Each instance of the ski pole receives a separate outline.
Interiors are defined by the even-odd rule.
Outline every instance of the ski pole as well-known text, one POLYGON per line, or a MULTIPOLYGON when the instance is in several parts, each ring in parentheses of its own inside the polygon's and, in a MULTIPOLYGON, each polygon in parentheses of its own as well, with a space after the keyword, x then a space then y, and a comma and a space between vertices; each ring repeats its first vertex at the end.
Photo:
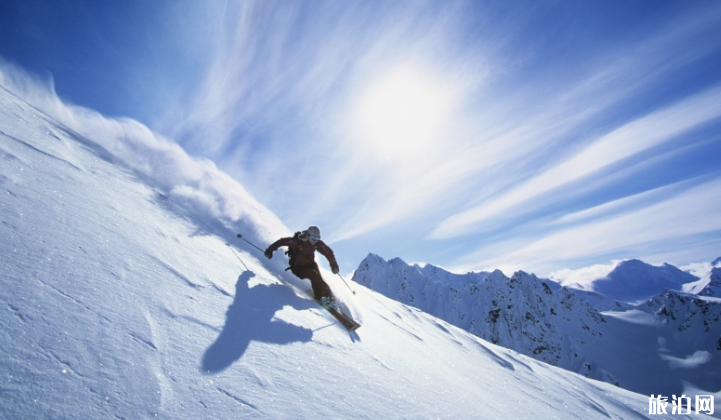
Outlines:
POLYGON ((356 291, 353 290, 343 277, 338 273, 336 274, 342 279, 344 283, 355 296, 356 292, 356 291))
POLYGON ((241 263, 246 269, 246 271, 250 271, 246 264, 244 262, 240 257, 232 248, 230 244, 227 244, 227 245, 231 251, 238 259, 241 263))
POLYGON ((263 253, 266 251, 260 248, 256 245, 249 241, 244 238, 243 238, 242 234, 238 233, 237 236, 239 238, 243 240, 263 253))

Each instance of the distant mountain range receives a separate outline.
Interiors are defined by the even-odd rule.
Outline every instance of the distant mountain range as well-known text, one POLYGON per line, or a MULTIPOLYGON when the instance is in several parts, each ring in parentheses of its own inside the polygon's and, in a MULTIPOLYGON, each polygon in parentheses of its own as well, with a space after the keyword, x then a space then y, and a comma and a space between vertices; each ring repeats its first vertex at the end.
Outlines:
POLYGON ((642 261, 633 259, 620 262, 607 276, 597 279, 580 288, 596 292, 611 299, 627 302, 638 302, 649 299, 667 289, 680 291, 685 284, 692 283, 699 280, 699 278, 672 265, 666 264, 659 266, 650 265, 642 261))
POLYGON ((369 254, 355 271, 354 280, 391 298, 418 308, 487 340, 553 365, 644 394, 680 395, 691 390, 715 393, 721 390, 721 301, 721 268, 713 268, 697 294, 682 292, 684 285, 701 281, 697 277, 668 264, 658 267, 636 260, 622 261, 606 276, 589 283, 585 290, 570 287, 520 271, 508 277, 500 271, 460 274, 454 274, 433 265, 410 265, 398 258, 387 261, 377 255, 369 254))

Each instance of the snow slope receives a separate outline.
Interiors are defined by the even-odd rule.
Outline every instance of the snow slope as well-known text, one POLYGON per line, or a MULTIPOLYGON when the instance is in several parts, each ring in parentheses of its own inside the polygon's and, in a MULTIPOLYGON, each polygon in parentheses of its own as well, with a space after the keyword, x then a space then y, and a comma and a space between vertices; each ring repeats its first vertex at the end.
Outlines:
MULTIPOLYGON (((281 223, 206 162, 193 160, 162 139, 147 140, 145 131, 127 131, 108 140, 108 131, 86 127, 87 111, 64 106, 57 101, 35 103, 42 111, 7 90, 28 92, 4 79, 0 92, 0 265, 0 419, 61 418, 163 418, 167 419, 232 418, 310 419, 315 418, 369 419, 624 418, 648 417, 649 396, 636 394, 561 370, 484 341, 441 320, 354 284, 357 295, 344 294, 347 305, 364 325, 355 333, 348 333, 301 292, 309 284, 286 277, 282 257, 268 261, 233 237, 237 228, 251 231, 247 236, 258 242, 285 233, 281 223)), ((108 120, 91 113, 99 127, 127 127, 128 121, 108 120)), ((326 272, 333 288, 343 296, 343 287, 326 272)), ((684 418, 671 414, 652 418, 684 418)))

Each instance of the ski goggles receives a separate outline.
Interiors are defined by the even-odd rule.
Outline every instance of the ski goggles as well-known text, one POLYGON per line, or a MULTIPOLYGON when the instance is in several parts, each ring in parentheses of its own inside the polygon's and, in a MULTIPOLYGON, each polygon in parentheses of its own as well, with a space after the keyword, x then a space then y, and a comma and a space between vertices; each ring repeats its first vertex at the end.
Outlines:
POLYGON ((320 236, 313 235, 309 235, 309 240, 312 242, 317 242, 321 240, 320 236))

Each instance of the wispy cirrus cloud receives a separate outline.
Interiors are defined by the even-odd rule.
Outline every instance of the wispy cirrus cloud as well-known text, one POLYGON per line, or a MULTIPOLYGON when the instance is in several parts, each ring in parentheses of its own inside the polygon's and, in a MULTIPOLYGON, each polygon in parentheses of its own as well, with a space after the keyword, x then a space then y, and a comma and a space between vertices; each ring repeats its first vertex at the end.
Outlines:
MULTIPOLYGON (((528 267, 533 267, 537 273, 547 273, 563 263, 573 265, 579 261, 587 261, 590 255, 597 260, 606 260, 628 258, 641 258, 653 263, 662 262, 656 259, 675 253, 682 255, 684 248, 688 247, 691 254, 699 252, 697 247, 719 247, 721 239, 712 233, 721 231, 721 221, 718 211, 721 207, 721 177, 717 176, 701 184, 644 207, 631 206, 630 210, 626 206, 632 203, 619 203, 615 206, 604 205, 600 208, 585 211, 594 211, 596 215, 582 224, 572 223, 544 235, 518 237, 476 250, 458 259, 459 266, 477 267, 479 263, 488 267, 501 267, 511 270, 528 267), (669 249, 668 242, 686 245, 669 249)), ((566 217, 572 220, 576 218, 572 215, 566 217)))
POLYGON ((674 139, 681 135, 702 125, 721 117, 721 109, 717 105, 721 100, 721 87, 715 87, 627 124, 600 138, 569 159, 564 161, 506 193, 484 204, 447 218, 432 233, 433 238, 445 238, 473 233, 475 225, 514 206, 520 205, 549 191, 587 176, 605 167, 674 139))

